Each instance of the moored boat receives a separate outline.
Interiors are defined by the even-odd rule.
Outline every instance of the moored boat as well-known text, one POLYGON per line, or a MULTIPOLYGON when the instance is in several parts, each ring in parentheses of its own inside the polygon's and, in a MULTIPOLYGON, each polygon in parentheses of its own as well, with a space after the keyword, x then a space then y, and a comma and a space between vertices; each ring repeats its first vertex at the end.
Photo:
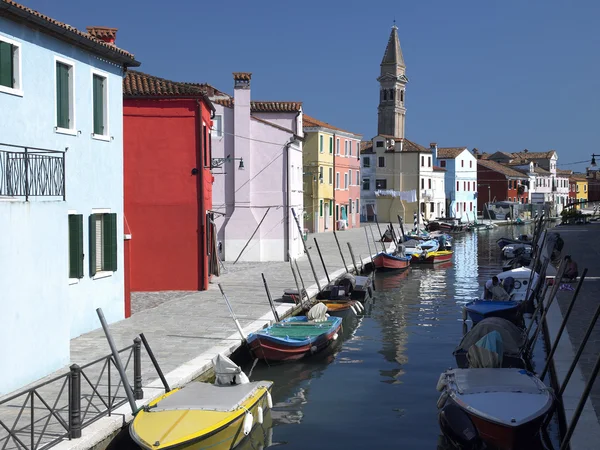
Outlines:
MULTIPOLYGON (((456 420, 456 415, 463 414, 469 419, 481 440, 500 450, 513 450, 519 448, 526 448, 538 435, 543 421, 552 409, 554 396, 551 389, 547 387, 532 373, 522 369, 508 368, 477 368, 475 369, 451 369, 441 374, 437 388, 442 393, 437 403, 440 410, 440 424, 445 433, 452 431, 454 436, 460 436, 460 430, 444 429, 444 426, 453 425, 444 415, 452 415, 455 423, 459 422, 462 428, 467 420, 456 420)), ((473 439, 470 434, 465 438, 473 439)))
POLYGON ((135 443, 143 449, 151 450, 172 449, 231 449, 241 443, 257 424, 262 423, 264 414, 272 407, 270 392, 273 383, 269 381, 250 382, 241 369, 226 357, 219 355, 212 361, 217 374, 215 384, 192 382, 184 387, 165 393, 139 410, 129 428, 130 435, 135 443))
POLYGON ((453 253, 453 251, 449 250, 439 250, 425 253, 422 257, 417 258, 413 257, 412 263, 425 264, 435 264, 447 262, 451 261, 453 253))
MULTIPOLYGON (((285 319, 259 331, 249 334, 247 338, 248 345, 257 358, 269 361, 288 361, 297 360, 323 350, 338 338, 338 333, 342 323, 342 317, 328 317, 323 321, 310 320, 308 316, 297 316, 285 319)), ((314 308, 319 306, 326 307, 317 303, 314 308)))
POLYGON ((326 300, 345 301, 356 300, 362 303, 369 301, 373 295, 373 280, 372 276, 358 276, 348 273, 346 273, 337 278, 337 279, 323 288, 316 296, 316 300, 326 300))
POLYGON ((513 301, 501 301, 477 299, 466 304, 465 307, 466 312, 471 319, 474 325, 486 318, 493 317, 499 317, 507 320, 520 327, 523 327, 523 320, 521 312, 521 302, 513 301))
POLYGON ((381 270, 403 270, 409 267, 411 262, 411 256, 404 256, 388 253, 380 252, 372 259, 376 269, 381 270))
POLYGON ((513 244, 531 244, 532 240, 531 236, 527 235, 521 235, 516 239, 515 239, 504 237, 501 238, 496 241, 500 249, 503 249, 506 245, 513 244))

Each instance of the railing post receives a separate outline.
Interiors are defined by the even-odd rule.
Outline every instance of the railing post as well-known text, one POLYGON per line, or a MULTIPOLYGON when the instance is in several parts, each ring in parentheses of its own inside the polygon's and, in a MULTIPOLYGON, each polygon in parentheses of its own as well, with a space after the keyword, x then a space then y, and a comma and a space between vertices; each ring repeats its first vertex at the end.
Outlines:
POLYGON ((143 399, 142 379, 141 368, 141 340, 138 336, 134 340, 134 345, 133 349, 134 355, 134 395, 136 400, 143 399))
POLYGON ((79 365, 75 364, 70 366, 69 404, 69 438, 80 438, 82 433, 81 410, 81 369, 79 365))
POLYGON ((28 201, 29 193, 29 158, 28 151, 27 147, 25 147, 24 158, 25 178, 25 197, 26 201, 28 201))

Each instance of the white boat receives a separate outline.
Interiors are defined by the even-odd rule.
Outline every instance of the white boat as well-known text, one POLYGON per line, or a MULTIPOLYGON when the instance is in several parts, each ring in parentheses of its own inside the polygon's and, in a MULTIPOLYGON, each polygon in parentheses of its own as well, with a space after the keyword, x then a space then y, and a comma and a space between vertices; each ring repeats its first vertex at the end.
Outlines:
MULTIPOLYGON (((441 393, 438 405, 440 412, 440 425, 445 434, 460 435, 460 430, 451 430, 453 424, 458 422, 456 415, 466 415, 481 439, 485 442, 501 450, 510 450, 518 448, 528 448, 527 443, 531 442, 539 433, 541 423, 549 413, 553 405, 553 394, 551 389, 545 386, 543 382, 532 373, 522 369, 508 368, 476 368, 474 369, 451 369, 441 374, 437 388, 441 393)), ((465 417, 462 421, 461 427, 468 421, 465 417)))
POLYGON ((531 257, 533 252, 532 246, 528 244, 509 244, 502 248, 502 256, 506 259, 510 259, 516 257, 518 253, 522 253, 527 256, 531 257))
MULTIPOLYGON (((531 274, 531 269, 524 267, 521 267, 502 272, 496 275, 502 285, 509 276, 513 278, 514 282, 512 290, 508 292, 510 296, 510 300, 517 301, 522 301, 526 299, 527 290, 529 285, 531 274)), ((532 283, 530 288, 530 292, 535 288, 539 280, 539 275, 534 272, 532 283)))

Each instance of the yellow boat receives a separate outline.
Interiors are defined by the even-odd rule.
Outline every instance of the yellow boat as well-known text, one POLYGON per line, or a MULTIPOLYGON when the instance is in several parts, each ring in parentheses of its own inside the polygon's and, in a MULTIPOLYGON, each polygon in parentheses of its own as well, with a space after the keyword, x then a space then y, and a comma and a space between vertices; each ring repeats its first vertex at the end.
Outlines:
POLYGON ((143 449, 153 450, 176 449, 196 450, 209 449, 213 450, 232 449, 251 433, 255 425, 263 423, 265 414, 272 406, 270 391, 273 383, 269 381, 250 382, 243 372, 231 360, 219 354, 213 361, 217 375, 215 384, 193 382, 180 389, 176 389, 164 394, 138 411, 129 429, 132 439, 143 449))

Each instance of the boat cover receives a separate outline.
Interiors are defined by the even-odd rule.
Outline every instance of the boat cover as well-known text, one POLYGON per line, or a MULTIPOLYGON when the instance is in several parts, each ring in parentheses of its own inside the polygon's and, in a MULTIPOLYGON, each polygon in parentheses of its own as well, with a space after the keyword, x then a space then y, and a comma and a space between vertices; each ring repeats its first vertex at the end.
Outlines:
POLYGON ((467 356, 470 368, 498 368, 502 367, 502 361, 504 352, 501 334, 496 331, 492 331, 484 336, 468 349, 467 356))
POLYGON ((543 392, 541 382, 531 373, 523 369, 476 368, 478 369, 454 369, 450 371, 458 393, 462 395, 479 393, 502 392, 514 392, 534 394, 539 394, 543 392))
POLYGON ((455 352, 462 350, 467 351, 483 337, 493 331, 498 332, 501 337, 504 353, 517 355, 526 342, 526 335, 521 329, 511 322, 503 318, 497 317, 490 317, 482 320, 475 325, 463 338, 458 346, 456 347, 455 352))
POLYGON ((249 383, 249 380, 245 373, 231 359, 221 354, 216 355, 212 361, 216 376, 215 381, 215 385, 228 386, 235 384, 245 384, 249 383))
POLYGON ((326 315, 327 311, 327 306, 322 303, 317 303, 308 311, 307 316, 308 321, 320 322, 324 322, 328 320, 326 315))
POLYGON ((160 401, 152 410, 153 411, 189 410, 230 411, 237 409, 246 399, 254 393, 257 388, 264 387, 270 387, 273 382, 265 381, 260 381, 237 385, 220 386, 207 383, 197 382, 193 382, 176 392, 160 401))

